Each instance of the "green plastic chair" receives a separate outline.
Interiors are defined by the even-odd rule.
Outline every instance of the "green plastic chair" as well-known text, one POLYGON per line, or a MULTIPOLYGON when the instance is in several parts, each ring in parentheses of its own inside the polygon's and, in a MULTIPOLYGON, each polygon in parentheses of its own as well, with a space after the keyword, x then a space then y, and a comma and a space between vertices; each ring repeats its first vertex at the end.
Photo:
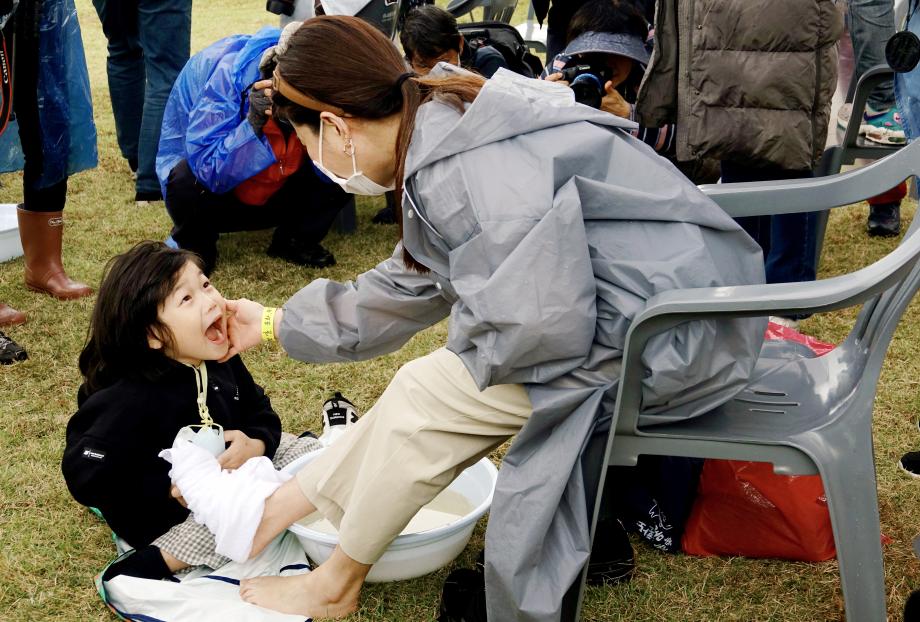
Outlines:
MULTIPOLYGON (((920 285, 920 218, 916 218, 899 246, 885 258, 850 274, 814 282, 673 290, 653 297, 633 321, 627 334, 617 400, 606 450, 606 465, 634 465, 639 454, 664 455, 771 462, 781 474, 820 474, 825 488, 836 544, 847 617, 854 622, 885 621, 886 603, 871 426, 878 377, 890 340, 900 318, 920 285), (650 337, 691 320, 826 312, 861 304, 862 309, 850 334, 840 346, 822 357, 777 363, 761 357, 751 383, 732 400, 708 414, 680 423, 640 428, 641 384, 645 374, 640 357, 650 337)), ((868 167, 832 177, 790 181, 735 184, 706 188, 707 192, 733 216, 809 211, 853 203, 887 189, 909 176, 920 174, 920 142, 916 142, 868 167)), ((574 614, 577 620, 584 594, 585 569, 582 575, 574 614)), ((590 531, 595 532, 600 503, 596 503, 590 531)), ((607 472, 604 468, 597 491, 599 500, 607 472)))

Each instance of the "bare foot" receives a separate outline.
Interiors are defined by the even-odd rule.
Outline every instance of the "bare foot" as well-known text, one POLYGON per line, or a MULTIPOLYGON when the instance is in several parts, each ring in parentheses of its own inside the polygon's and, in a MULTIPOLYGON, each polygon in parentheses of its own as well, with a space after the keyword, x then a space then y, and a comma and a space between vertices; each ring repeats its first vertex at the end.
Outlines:
POLYGON ((259 577, 241 581, 240 596, 245 601, 266 608, 284 613, 300 615, 311 618, 340 618, 348 615, 356 610, 360 591, 360 582, 355 590, 345 590, 345 594, 335 594, 342 589, 328 589, 328 583, 320 567, 308 574, 285 577, 259 577))

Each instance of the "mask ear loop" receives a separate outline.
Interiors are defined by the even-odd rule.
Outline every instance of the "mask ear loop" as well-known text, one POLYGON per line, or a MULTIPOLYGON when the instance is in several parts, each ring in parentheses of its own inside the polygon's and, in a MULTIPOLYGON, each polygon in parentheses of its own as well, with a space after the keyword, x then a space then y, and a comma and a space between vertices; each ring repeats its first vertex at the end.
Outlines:
MULTIPOLYGON (((344 154, 351 156, 353 167, 353 174, 357 176, 358 172, 356 165, 355 151, 352 137, 346 137, 343 149, 344 154)), ((319 139, 318 153, 320 166, 327 170, 323 158, 323 129, 325 122, 320 118, 319 139)))
POLYGON ((346 155, 350 155, 352 160, 353 168, 353 174, 358 176, 359 172, 356 166, 356 161, 355 150, 353 140, 350 136, 345 139, 345 142, 343 150, 346 155))

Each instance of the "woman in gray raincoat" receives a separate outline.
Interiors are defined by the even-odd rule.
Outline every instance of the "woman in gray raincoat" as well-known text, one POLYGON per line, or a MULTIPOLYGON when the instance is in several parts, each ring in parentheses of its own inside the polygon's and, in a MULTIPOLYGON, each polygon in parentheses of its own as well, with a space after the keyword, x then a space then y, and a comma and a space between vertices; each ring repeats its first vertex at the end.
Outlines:
MULTIPOLYGON (((371 410, 340 440, 268 499, 252 554, 292 522, 316 509, 338 527, 341 542, 330 559, 306 576, 245 580, 242 598, 269 608, 306 615, 341 616, 353 611, 366 573, 412 516, 459 473, 517 433, 500 471, 486 538, 487 599, 490 620, 557 620, 562 598, 589 557, 588 510, 593 502, 585 482, 595 480, 599 464, 585 459, 593 437, 609 423, 626 329, 648 298, 667 289, 763 283, 761 251, 736 224, 665 160, 621 130, 632 123, 573 102, 569 89, 500 72, 490 81, 445 65, 425 78, 410 74, 395 47, 370 26, 350 17, 323 17, 305 22, 279 60, 274 82, 273 114, 292 123, 315 164, 350 192, 379 195, 395 185, 402 198, 402 240, 391 257, 346 284, 320 279, 308 284, 277 311, 247 300, 231 301, 231 354, 275 338, 291 357, 314 363, 361 360, 397 350, 415 333, 449 316, 448 346, 403 366, 371 410)), ((694 416, 723 403, 743 387, 761 345, 764 320, 697 321, 661 334, 646 350, 645 419, 650 423, 694 416)))

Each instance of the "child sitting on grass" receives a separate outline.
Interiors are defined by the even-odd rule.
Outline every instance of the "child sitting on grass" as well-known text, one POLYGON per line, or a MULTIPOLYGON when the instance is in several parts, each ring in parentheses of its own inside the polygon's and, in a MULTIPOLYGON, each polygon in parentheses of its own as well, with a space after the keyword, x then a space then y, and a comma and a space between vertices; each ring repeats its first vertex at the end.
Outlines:
POLYGON ((136 551, 109 566, 101 578, 106 581, 120 574, 158 580, 190 566, 206 565, 214 569, 229 560, 217 554, 212 533, 193 520, 169 477, 170 465, 157 454, 172 444, 181 427, 213 421, 223 427, 227 449, 217 457, 222 469, 237 469, 249 458, 265 455, 279 468, 322 446, 316 438, 282 433, 280 420, 262 389, 254 381, 238 355, 219 363, 229 350, 225 301, 203 272, 201 259, 190 251, 174 250, 159 242, 143 242, 110 262, 98 294, 87 341, 78 362, 85 381, 78 393, 79 410, 68 422, 62 468, 69 490, 78 502, 99 509, 112 530, 136 551))

